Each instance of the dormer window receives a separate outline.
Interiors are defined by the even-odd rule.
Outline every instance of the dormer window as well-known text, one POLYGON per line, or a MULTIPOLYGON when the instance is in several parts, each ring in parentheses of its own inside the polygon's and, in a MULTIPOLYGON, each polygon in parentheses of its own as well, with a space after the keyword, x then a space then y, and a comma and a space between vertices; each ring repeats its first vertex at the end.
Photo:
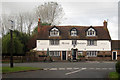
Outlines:
POLYGON ((77 29, 74 28, 70 30, 72 31, 70 32, 71 36, 77 36, 77 29))
POLYGON ((51 29, 50 32, 50 36, 59 36, 59 30, 55 27, 51 29))
POLYGON ((93 28, 89 28, 87 31, 87 36, 96 36, 96 32, 93 28))

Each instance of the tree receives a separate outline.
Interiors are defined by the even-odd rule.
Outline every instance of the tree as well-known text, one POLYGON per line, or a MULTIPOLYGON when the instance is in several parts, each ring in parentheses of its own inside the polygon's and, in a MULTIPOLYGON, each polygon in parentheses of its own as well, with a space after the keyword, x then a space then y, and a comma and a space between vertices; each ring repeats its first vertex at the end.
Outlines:
POLYGON ((17 13, 16 21, 17 25, 17 29, 18 31, 28 33, 30 37, 31 32, 31 28, 35 21, 35 19, 34 15, 36 15, 32 12, 22 12, 18 14, 17 13))
POLYGON ((27 48, 27 44, 30 38, 28 35, 28 34, 23 33, 16 30, 14 30, 14 32, 18 38, 24 46, 23 45, 23 50, 24 52, 22 53, 26 53, 29 49, 27 48))
POLYGON ((52 25, 56 25, 60 23, 60 19, 62 18, 64 13, 63 12, 63 8, 60 6, 62 5, 60 5, 56 2, 50 2, 46 3, 42 4, 44 5, 39 5, 36 9, 35 11, 36 13, 37 18, 41 18, 41 19, 43 23, 47 23, 52 25))
MULTIPOLYGON (((11 49, 11 42, 10 33, 6 33, 8 34, 6 35, 2 38, 2 53, 5 54, 10 54, 11 50, 10 47, 11 49)), ((13 49, 13 54, 22 54, 23 52, 23 45, 16 35, 17 34, 13 33, 13 47, 12 51, 13 49)))
MULTIPOLYGON (((38 28, 38 26, 37 26, 33 29, 32 34, 32 35, 37 34, 38 30, 37 32, 38 28)), ((42 26, 50 26, 51 24, 46 23, 42 23, 42 26)))
MULTIPOLYGON (((20 32, 16 30, 14 30, 13 33, 13 53, 16 54, 24 54, 28 51, 27 44, 29 40, 29 36, 27 34, 20 32)), ((11 50, 10 49, 11 45, 10 44, 11 42, 10 33, 7 33, 7 34, 3 36, 2 41, 2 53, 5 54, 9 54, 11 50)))
POLYGON ((24 12, 25 20, 25 24, 27 27, 28 32, 27 30, 27 32, 30 37, 31 32, 31 28, 35 21, 35 18, 33 13, 32 12, 30 13, 31 12, 26 12, 25 14, 24 12))
POLYGON ((11 26, 9 26, 10 24, 8 20, 10 19, 10 16, 6 14, 2 14, 1 21, 0 19, 1 24, 1 28, 0 26, 2 36, 4 36, 7 32, 11 26))

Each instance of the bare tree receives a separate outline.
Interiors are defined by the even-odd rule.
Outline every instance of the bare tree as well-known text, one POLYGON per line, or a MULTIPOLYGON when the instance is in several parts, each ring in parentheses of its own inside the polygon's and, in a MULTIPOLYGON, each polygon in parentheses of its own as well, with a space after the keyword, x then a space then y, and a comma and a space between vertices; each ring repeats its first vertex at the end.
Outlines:
POLYGON ((16 29, 21 32, 23 32, 23 27, 24 21, 25 17, 24 19, 24 14, 20 12, 20 13, 16 15, 16 27, 17 25, 16 29))
POLYGON ((27 29, 27 33, 29 34, 30 37, 31 29, 32 25, 34 24, 35 20, 34 14, 31 12, 27 12, 24 14, 25 18, 25 25, 27 29))
POLYGON ((18 31, 28 33, 30 36, 31 30, 31 28, 34 23, 35 18, 33 12, 21 12, 23 13, 19 13, 16 18, 17 28, 18 31))
POLYGON ((50 2, 46 3, 42 4, 44 5, 40 5, 35 9, 36 11, 35 10, 37 18, 41 18, 42 22, 44 23, 48 23, 52 25, 56 25, 60 23, 60 19, 62 18, 64 14, 63 9, 61 6, 62 5, 60 5, 56 2, 50 2))
MULTIPOLYGON (((2 14, 1 21, 0 20, 1 24, 1 27, 0 28, 2 36, 8 32, 11 27, 11 25, 9 21, 9 20, 14 19, 14 17, 7 14, 2 14)), ((14 25, 13 28, 14 30, 14 25)))

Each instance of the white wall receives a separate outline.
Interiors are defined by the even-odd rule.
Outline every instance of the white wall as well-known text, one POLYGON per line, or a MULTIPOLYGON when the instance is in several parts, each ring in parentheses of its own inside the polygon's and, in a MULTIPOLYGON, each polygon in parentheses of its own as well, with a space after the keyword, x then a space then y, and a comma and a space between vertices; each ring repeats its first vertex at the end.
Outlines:
MULTIPOLYGON (((60 40, 60 44, 58 45, 51 45, 49 44, 49 40, 37 40, 37 50, 40 51, 46 51, 48 47, 50 51, 65 51, 63 50, 68 51, 69 51, 73 48, 74 48, 72 44, 72 40, 60 40)), ((108 40, 97 40, 97 46, 87 46, 87 40, 77 40, 77 44, 75 48, 76 48, 80 51, 111 51, 111 42, 108 40)))

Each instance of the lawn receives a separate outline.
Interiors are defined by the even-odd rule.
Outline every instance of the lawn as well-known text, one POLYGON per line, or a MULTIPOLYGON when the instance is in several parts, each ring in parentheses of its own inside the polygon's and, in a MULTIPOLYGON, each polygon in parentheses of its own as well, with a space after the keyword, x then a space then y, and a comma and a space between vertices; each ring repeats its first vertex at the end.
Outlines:
POLYGON ((110 72, 109 74, 109 78, 120 78, 120 74, 119 74, 116 72, 110 72))
POLYGON ((15 72, 22 71, 35 70, 41 70, 39 69, 43 70, 40 68, 28 67, 16 67, 12 68, 8 67, 2 67, 2 73, 4 73, 15 72))

